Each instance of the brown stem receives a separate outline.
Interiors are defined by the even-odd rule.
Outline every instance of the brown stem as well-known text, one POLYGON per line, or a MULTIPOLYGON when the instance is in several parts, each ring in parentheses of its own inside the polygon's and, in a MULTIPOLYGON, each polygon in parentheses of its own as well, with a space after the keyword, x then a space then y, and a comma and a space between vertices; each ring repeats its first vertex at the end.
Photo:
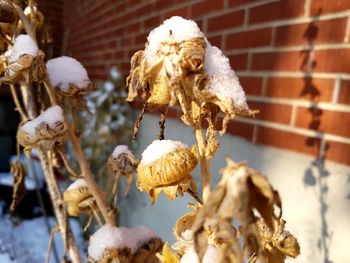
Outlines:
POLYGON ((206 156, 206 147, 201 128, 195 130, 195 135, 197 142, 198 146, 200 163, 201 173, 202 184, 203 198, 203 202, 205 203, 210 193, 210 185, 211 181, 210 170, 210 161, 206 156))
POLYGON ((94 199, 96 202, 98 207, 101 212, 105 222, 114 226, 115 224, 115 219, 113 215, 108 213, 108 210, 106 206, 103 198, 100 193, 98 188, 93 178, 88 164, 86 160, 82 149, 78 138, 76 136, 73 130, 71 128, 68 130, 68 134, 73 147, 73 149, 76 155, 76 158, 80 166, 82 174, 94 199))
POLYGON ((19 112, 22 118, 22 121, 26 121, 28 120, 28 116, 27 115, 24 111, 22 107, 18 97, 17 94, 17 93, 13 84, 10 84, 10 88, 14 102, 16 106, 17 111, 19 112))
POLYGON ((36 35, 31 26, 30 23, 26 17, 22 9, 18 5, 14 4, 13 5, 24 26, 24 28, 27 34, 36 42, 36 35))
POLYGON ((47 79, 46 78, 43 82, 48 95, 51 103, 53 105, 57 105, 57 101, 53 91, 53 89, 49 83, 47 79))
POLYGON ((197 194, 198 193, 195 193, 192 189, 188 189, 187 192, 189 194, 200 204, 203 205, 203 201, 201 200, 197 194))
MULTIPOLYGON (((62 197, 56 180, 55 179, 52 168, 50 165, 49 160, 47 153, 39 151, 39 157, 44 174, 50 196, 52 201, 53 207, 57 221, 60 231, 64 239, 67 235, 67 241, 71 258, 73 263, 82 263, 82 260, 80 256, 79 251, 73 236, 67 223, 67 219, 65 215, 62 197), (65 234, 68 233, 68 235, 65 234)), ((34 119, 37 115, 34 99, 31 91, 31 87, 22 82, 21 85, 21 90, 24 103, 27 110, 29 118, 34 119)))

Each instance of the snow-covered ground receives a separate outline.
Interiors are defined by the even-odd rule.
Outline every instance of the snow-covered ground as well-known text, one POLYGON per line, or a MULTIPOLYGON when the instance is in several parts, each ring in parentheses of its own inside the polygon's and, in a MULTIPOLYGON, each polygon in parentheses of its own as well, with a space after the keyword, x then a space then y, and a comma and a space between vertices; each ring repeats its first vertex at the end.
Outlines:
MULTIPOLYGON (((45 262, 49 238, 49 234, 46 226, 44 217, 40 217, 29 220, 25 220, 17 225, 13 225, 10 220, 8 215, 0 216, 0 263, 38 263, 45 262)), ((76 239, 81 252, 82 258, 86 258, 84 251, 84 243, 81 226, 77 220, 71 219, 70 224, 74 235, 76 239)), ((60 259, 63 254, 63 245, 62 238, 58 232, 54 238, 60 262, 60 259)), ((52 228, 54 226, 55 222, 54 218, 49 217, 49 222, 52 228)), ((51 252, 50 263, 56 263, 55 258, 52 251, 51 252)))

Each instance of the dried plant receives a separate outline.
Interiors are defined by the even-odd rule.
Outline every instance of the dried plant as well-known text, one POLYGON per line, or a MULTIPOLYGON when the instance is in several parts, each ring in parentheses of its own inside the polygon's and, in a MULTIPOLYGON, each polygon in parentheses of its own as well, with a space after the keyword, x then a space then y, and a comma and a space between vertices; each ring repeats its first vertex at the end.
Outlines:
MULTIPOLYGON (((84 97, 95 88, 82 65, 73 58, 65 57, 44 61, 45 53, 39 49, 36 35, 47 35, 43 16, 33 1, 29 1, 29 6, 24 13, 15 2, 3 1, 0 6, 3 22, 9 26, 2 26, 0 48, 11 55, 1 55, 1 82, 9 85, 21 119, 17 136, 18 142, 27 153, 32 147, 38 149, 57 220, 57 229, 61 232, 65 245, 64 258, 68 253, 72 262, 83 262, 67 223, 67 215, 74 216, 84 213, 91 216, 87 227, 94 216, 101 227, 89 238, 88 261, 94 263, 121 262, 164 262, 168 263, 187 262, 266 262, 281 263, 288 257, 295 257, 301 252, 297 239, 284 229, 286 223, 282 218, 281 199, 263 175, 247 167, 245 163, 235 163, 229 159, 226 168, 222 169, 222 179, 211 192, 210 161, 219 147, 216 133, 224 134, 229 121, 236 116, 251 116, 258 112, 248 108, 244 92, 228 60, 218 48, 212 46, 194 22, 178 17, 173 17, 151 32, 144 50, 137 51, 131 59, 131 70, 127 80, 129 90, 127 101, 134 101, 140 96, 144 103, 141 114, 134 126, 134 140, 146 110, 160 112, 160 132, 157 139, 143 152, 140 162, 126 145, 117 146, 108 159, 110 189, 102 189, 96 183, 83 152, 76 123, 76 110, 88 110, 84 97), (174 232, 177 242, 171 247, 163 242, 152 230, 144 227, 128 228, 116 226, 116 194, 120 177, 127 177, 128 188, 132 182, 133 174, 137 173, 137 184, 138 190, 148 192, 153 205, 161 191, 171 200, 187 192, 194 198, 197 204, 190 204, 191 210, 176 222, 174 232), (165 120, 168 108, 178 106, 183 113, 181 120, 193 129, 198 144, 191 147, 178 141, 164 140, 165 120), (75 182, 61 194, 53 171, 54 159, 60 155, 67 170, 75 182), (203 200, 196 194, 197 188, 191 173, 199 162, 201 170, 203 200), (65 146, 68 142, 72 145, 79 171, 75 170, 66 157, 65 146), (39 90, 40 96, 33 96, 34 88, 39 90), (23 28, 27 34, 17 35, 23 28)), ((23 172, 18 162, 13 170, 15 177, 14 205, 23 197, 23 172)))

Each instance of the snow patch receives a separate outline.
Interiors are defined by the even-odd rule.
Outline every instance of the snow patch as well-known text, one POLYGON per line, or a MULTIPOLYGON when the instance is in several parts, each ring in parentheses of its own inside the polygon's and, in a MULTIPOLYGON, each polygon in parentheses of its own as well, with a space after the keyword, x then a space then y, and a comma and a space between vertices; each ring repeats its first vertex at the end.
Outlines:
POLYGON ((87 187, 88 186, 85 180, 86 179, 78 179, 76 180, 71 184, 70 185, 67 189, 67 191, 70 190, 72 190, 83 187, 87 187))
POLYGON ((112 157, 116 158, 120 156, 122 154, 126 154, 130 156, 134 157, 134 155, 127 145, 120 145, 116 146, 112 154, 112 157))
POLYGON ((148 45, 145 50, 145 55, 147 62, 151 65, 157 60, 156 54, 159 49, 162 42, 166 41, 169 37, 171 31, 172 36, 172 40, 177 42, 181 42, 188 39, 198 37, 204 37, 204 35, 201 31, 196 23, 192 20, 187 20, 178 16, 174 16, 164 21, 160 26, 159 26, 151 31, 147 38, 148 42, 148 45))
POLYGON ((147 165, 163 157, 163 156, 180 148, 188 148, 189 146, 179 141, 167 140, 155 140, 146 148, 142 154, 142 163, 147 165))
POLYGON ((61 107, 56 105, 51 107, 46 110, 33 120, 29 121, 22 126, 24 132, 30 135, 35 135, 35 131, 36 127, 42 123, 47 123, 50 127, 51 128, 55 128, 55 124, 58 122, 64 122, 64 118, 63 111, 61 107))
POLYGON ((143 226, 134 228, 118 227, 114 227, 108 224, 105 224, 91 236, 89 245, 88 249, 88 253, 91 258, 95 260, 100 260, 103 256, 105 249, 112 248, 121 249, 126 248, 130 248, 131 252, 134 253, 146 242, 153 238, 157 238, 159 236, 153 232, 155 231, 143 226))
POLYGON ((26 54, 34 56, 34 57, 37 56, 39 50, 37 45, 33 39, 30 36, 21 34, 17 36, 14 42, 14 46, 13 47, 11 53, 9 57, 9 62, 13 62, 17 60, 20 56, 26 54))
POLYGON ((193 240, 193 231, 189 229, 187 229, 181 233, 181 237, 185 240, 188 241, 193 240))
MULTIPOLYGON (((218 249, 216 248, 212 245, 208 245, 207 249, 203 257, 202 263, 213 263, 217 262, 218 256, 218 249)), ((198 255, 197 254, 194 248, 195 247, 189 247, 191 248, 187 249, 185 253, 182 257, 180 263, 199 263, 198 255)))
POLYGON ((67 92, 71 84, 81 89, 85 88, 90 84, 90 80, 88 74, 86 70, 80 62, 72 57, 64 56, 48 60, 46 66, 50 82, 52 86, 56 88, 56 87, 60 88, 63 92, 67 92))
POLYGON ((230 65, 229 59, 224 55, 220 49, 208 43, 206 50, 204 67, 205 71, 209 76, 209 91, 220 98, 229 98, 233 101, 234 105, 240 108, 248 108, 246 101, 245 93, 242 87, 239 82, 238 78, 235 73, 232 69, 230 65))

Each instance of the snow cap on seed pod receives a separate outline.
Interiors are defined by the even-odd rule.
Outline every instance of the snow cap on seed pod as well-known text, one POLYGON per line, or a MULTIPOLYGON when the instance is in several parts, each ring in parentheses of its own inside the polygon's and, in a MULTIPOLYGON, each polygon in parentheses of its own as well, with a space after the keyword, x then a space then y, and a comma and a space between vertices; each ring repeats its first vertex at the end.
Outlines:
POLYGON ((123 262, 121 263, 132 262, 138 263, 145 262, 158 262, 155 254, 161 250, 163 243, 157 234, 152 230, 144 226, 132 228, 120 227, 115 227, 109 224, 105 224, 91 236, 88 249, 88 260, 93 263, 112 262, 123 262))
POLYGON ((21 34, 16 37, 13 46, 8 55, 8 64, 5 71, 4 77, 0 79, 0 81, 7 83, 13 84, 20 80, 24 80, 28 81, 30 73, 34 80, 36 80, 44 75, 44 70, 43 72, 42 66, 44 59, 44 52, 40 51, 36 43, 29 35, 21 34))
POLYGON ((83 179, 78 179, 72 183, 64 192, 63 195, 63 199, 65 203, 67 206, 68 214, 71 216, 77 216, 82 212, 91 212, 91 210, 96 208, 96 205, 92 195, 85 180, 83 179))
POLYGON ((109 173, 113 176, 117 177, 116 180, 119 180, 119 175, 127 177, 127 182, 128 186, 125 190, 125 195, 128 193, 130 186, 132 182, 133 175, 136 170, 139 163, 139 161, 134 155, 127 145, 117 145, 108 160, 108 165, 109 173))
POLYGON ((57 58, 51 59, 47 61, 46 66, 47 71, 50 84, 54 89, 56 95, 60 102, 66 98, 70 98, 75 107, 79 107, 84 108, 86 111, 87 109, 86 103, 82 97, 94 89, 94 85, 89 79, 87 71, 79 61, 71 57, 66 56, 62 56, 57 58))
POLYGON ((47 151, 52 149, 56 144, 64 142, 67 128, 67 125, 64 118, 63 111, 61 107, 56 105, 49 108, 42 113, 34 119, 27 122, 20 126, 17 135, 17 139, 20 145, 24 146, 26 151, 32 148, 38 148, 43 151, 47 151))
POLYGON ((196 191, 196 185, 190 173, 198 163, 198 155, 196 146, 190 147, 182 142, 170 140, 155 140, 148 146, 142 154, 142 159, 137 170, 138 174, 137 185, 140 191, 147 191, 152 200, 152 205, 155 201, 162 190, 166 196, 171 200, 175 198, 177 194, 183 195, 183 193, 189 190, 196 191))

